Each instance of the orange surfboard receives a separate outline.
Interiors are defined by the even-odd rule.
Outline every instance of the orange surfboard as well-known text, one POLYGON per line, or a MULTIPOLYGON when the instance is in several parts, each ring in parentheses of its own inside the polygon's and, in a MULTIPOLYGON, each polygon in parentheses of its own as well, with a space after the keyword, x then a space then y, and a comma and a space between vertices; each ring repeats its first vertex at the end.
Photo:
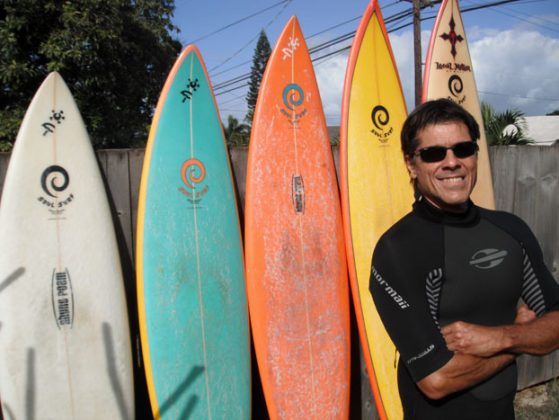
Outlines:
POLYGON ((262 82, 256 106, 249 149, 245 203, 245 239, 247 290, 255 350, 266 403, 271 418, 332 418, 347 417, 349 413, 350 360, 349 296, 340 203, 334 164, 321 101, 310 57, 297 19, 293 16, 284 29, 270 57, 262 82))

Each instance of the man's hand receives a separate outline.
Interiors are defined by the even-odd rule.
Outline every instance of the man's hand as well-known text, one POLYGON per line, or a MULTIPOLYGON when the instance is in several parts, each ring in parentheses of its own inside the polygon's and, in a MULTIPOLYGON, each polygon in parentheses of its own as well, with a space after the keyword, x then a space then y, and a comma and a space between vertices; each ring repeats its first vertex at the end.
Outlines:
MULTIPOLYGON (((505 332, 503 328, 499 326, 495 327, 482 326, 459 321, 442 327, 441 331, 446 342, 448 349, 457 353, 469 354, 481 357, 490 357, 502 351, 504 347, 505 332)), ((531 322, 536 319, 536 314, 525 305, 521 305, 517 310, 514 324, 526 324, 531 322)))
POLYGON ((497 327, 489 327, 458 321, 443 327, 441 331, 446 342, 448 349, 456 353, 468 354, 480 357, 489 357, 501 351, 500 343, 502 339, 502 331, 497 327))
POLYGON ((514 323, 517 324, 526 324, 536 319, 536 315, 534 311, 530 310, 526 304, 522 304, 522 305, 518 307, 516 317, 514 323))

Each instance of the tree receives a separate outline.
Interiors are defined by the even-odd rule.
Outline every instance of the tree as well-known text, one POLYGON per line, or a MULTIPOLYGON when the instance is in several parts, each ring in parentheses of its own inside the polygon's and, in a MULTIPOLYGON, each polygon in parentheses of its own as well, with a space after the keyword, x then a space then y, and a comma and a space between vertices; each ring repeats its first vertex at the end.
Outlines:
POLYGON ((524 113, 518 110, 506 110, 500 113, 495 111, 488 103, 482 101, 481 108, 487 141, 489 145, 522 145, 534 142, 526 134, 526 122, 524 117, 524 113))
POLYGON ((248 109, 245 120, 251 127, 254 114, 254 112, 262 78, 266 67, 267 62, 271 53, 271 48, 267 37, 263 29, 261 32, 254 52, 249 84, 249 90, 246 97, 248 109))
POLYGON ((559 110, 556 110, 550 113, 546 114, 546 116, 559 116, 559 110))
POLYGON ((249 141, 250 133, 250 127, 246 124, 239 123, 239 121, 230 114, 228 117, 228 124, 224 128, 224 134, 228 144, 234 146, 247 145, 249 141))
POLYGON ((178 30, 171 21, 175 0, 91 0, 83 2, 48 0, 2 0, 0 5, 0 140, 5 146, 13 143, 25 111, 37 89, 50 71, 59 71, 71 90, 83 116, 95 147, 126 147, 145 143, 154 107, 168 72, 182 45, 171 35, 178 30))

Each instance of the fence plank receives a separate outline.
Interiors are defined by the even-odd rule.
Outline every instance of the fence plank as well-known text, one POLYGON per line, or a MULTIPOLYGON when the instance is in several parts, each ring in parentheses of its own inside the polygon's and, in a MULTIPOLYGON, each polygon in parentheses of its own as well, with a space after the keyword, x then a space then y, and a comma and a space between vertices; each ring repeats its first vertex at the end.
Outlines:
MULTIPOLYGON (((559 209, 559 145, 551 147, 490 147, 490 154, 495 190, 497 208, 515 213, 521 217, 530 225, 542 246, 545 260, 557 281, 559 278, 559 219, 556 214, 559 209)), ((144 149, 97 151, 101 171, 105 175, 107 189, 113 206, 114 218, 122 257, 133 330, 137 329, 135 311, 134 247, 139 186, 144 155, 144 149)), ((518 361, 519 371, 519 389, 559 376, 559 351, 544 357, 521 356, 518 361)), ((247 153, 247 147, 230 149, 232 170, 237 188, 241 213, 244 205, 247 153)), ((364 366, 359 361, 360 357, 356 354, 354 358, 354 369, 360 372, 361 393, 360 400, 362 418, 376 415, 364 366)), ((6 153, 0 153, 0 192, 3 186, 10 155, 6 153)), ((339 149, 334 146, 333 151, 337 170, 339 167, 339 149)))
POLYGON ((511 212, 513 211, 513 204, 516 194, 516 189, 515 174, 518 155, 518 148, 514 147, 499 146, 489 147, 493 182, 494 184, 496 209, 511 212))
POLYGON ((143 149, 130 149, 128 152, 130 179, 130 195, 131 217, 131 224, 133 241, 131 251, 132 259, 135 263, 135 244, 136 238, 137 216, 137 210, 139 198, 139 191, 141 178, 141 174, 145 150, 143 149))

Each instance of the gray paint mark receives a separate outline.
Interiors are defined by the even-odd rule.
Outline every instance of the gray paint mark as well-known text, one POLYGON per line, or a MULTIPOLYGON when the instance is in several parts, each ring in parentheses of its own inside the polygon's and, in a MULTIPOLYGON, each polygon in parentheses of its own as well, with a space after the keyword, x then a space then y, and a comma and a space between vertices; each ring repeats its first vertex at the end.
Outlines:
POLYGON ((29 420, 35 420, 35 393, 36 389, 35 385, 35 350, 31 347, 27 352, 27 379, 25 396, 25 406, 26 414, 25 418, 29 420))
POLYGON ((17 269, 4 280, 0 284, 0 293, 25 273, 25 269, 24 267, 20 267, 17 269))
POLYGON ((16 419, 12 411, 9 407, 4 401, 2 404, 2 407, 3 413, 0 413, 6 415, 6 420, 14 420, 16 419))
POLYGON ((106 322, 102 324, 102 330, 108 374, 113 392, 115 396, 122 420, 131 420, 131 417, 127 410, 122 384, 120 383, 115 362, 116 359, 111 326, 106 322))

